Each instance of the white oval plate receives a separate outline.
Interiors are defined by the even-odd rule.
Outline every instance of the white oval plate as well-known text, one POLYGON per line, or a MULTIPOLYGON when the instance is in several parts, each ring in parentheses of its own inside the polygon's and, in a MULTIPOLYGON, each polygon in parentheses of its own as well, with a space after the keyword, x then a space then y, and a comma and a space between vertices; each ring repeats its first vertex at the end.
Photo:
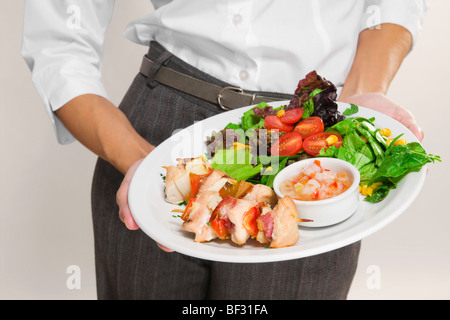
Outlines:
MULTIPOLYGON (((223 262, 252 263, 281 261, 311 256, 333 250, 356 242, 376 232, 391 222, 406 210, 418 195, 424 183, 426 175, 425 166, 421 171, 408 174, 399 184, 383 201, 377 204, 372 204, 362 200, 356 213, 346 220, 336 225, 320 228, 299 227, 300 238, 296 245, 287 248, 269 249, 253 240, 242 246, 235 245, 230 241, 214 240, 207 243, 197 243, 193 241, 195 235, 181 229, 182 221, 172 210, 185 208, 165 202, 163 176, 167 172, 161 167, 175 164, 177 158, 197 157, 206 153, 205 140, 212 132, 222 130, 229 122, 238 123, 244 112, 253 106, 249 106, 223 113, 196 123, 175 133, 146 157, 137 170, 131 182, 129 193, 129 205, 135 221, 148 236, 159 243, 180 253, 203 259, 223 262)), ((395 120, 381 113, 359 106, 359 112, 352 116, 375 117, 375 125, 379 128, 390 128, 394 136, 403 133, 408 142, 419 140, 404 126, 395 120)), ((275 107, 287 104, 287 100, 270 104, 275 107)), ((338 103, 341 112, 348 108, 348 104, 338 103)))

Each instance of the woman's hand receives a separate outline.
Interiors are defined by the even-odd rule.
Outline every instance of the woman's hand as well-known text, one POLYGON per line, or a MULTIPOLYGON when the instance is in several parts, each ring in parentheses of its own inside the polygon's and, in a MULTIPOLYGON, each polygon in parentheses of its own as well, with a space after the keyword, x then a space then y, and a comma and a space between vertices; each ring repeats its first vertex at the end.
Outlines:
POLYGON ((140 159, 133 164, 129 169, 126 174, 116 195, 116 201, 119 207, 119 218, 125 225, 129 230, 138 230, 139 227, 133 218, 128 203, 128 193, 130 185, 131 180, 140 164, 144 159, 140 159))
MULTIPOLYGON (((131 181, 137 169, 143 160, 142 158, 131 165, 126 174, 116 195, 116 201, 119 207, 119 218, 125 225, 129 230, 138 230, 139 227, 133 218, 128 203, 128 193, 131 181)), ((158 246, 163 250, 167 252, 173 252, 173 250, 166 247, 157 243, 158 246)))
POLYGON ((424 134, 423 130, 419 127, 411 112, 406 109, 393 101, 381 93, 373 92, 375 93, 370 93, 358 94, 350 96, 346 98, 340 98, 339 101, 350 103, 375 110, 385 114, 393 118, 398 121, 404 125, 417 137, 419 141, 422 141, 424 134))
MULTIPOLYGON (((119 171, 126 175, 116 195, 116 201, 119 206, 119 217, 129 230, 138 230, 139 227, 133 218, 128 203, 128 191, 131 180, 142 160, 155 148, 137 133, 123 112, 108 100, 100 96, 89 94, 77 96, 55 112, 56 114, 75 138, 90 150, 103 159, 107 161, 119 171)), ((169 252, 174 251, 158 244, 159 247, 165 251, 169 252)))
POLYGON ((395 24, 386 23, 381 24, 379 28, 369 28, 362 31, 359 36, 358 44, 356 54, 351 69, 343 87, 339 101, 351 103, 379 111, 395 119, 405 125, 421 142, 423 138, 423 132, 416 122, 412 114, 408 110, 386 97, 386 93, 403 60, 410 51, 412 46, 412 36, 410 32, 402 26, 395 24))

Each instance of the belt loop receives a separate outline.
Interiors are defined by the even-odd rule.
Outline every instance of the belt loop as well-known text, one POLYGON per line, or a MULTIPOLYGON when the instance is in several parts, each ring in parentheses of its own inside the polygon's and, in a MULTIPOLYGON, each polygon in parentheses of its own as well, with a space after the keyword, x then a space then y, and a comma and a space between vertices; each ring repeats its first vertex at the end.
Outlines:
POLYGON ((161 66, 169 62, 170 59, 173 55, 169 52, 165 50, 161 52, 158 56, 155 57, 155 54, 151 54, 150 52, 154 52, 151 45, 150 45, 149 53, 148 53, 147 57, 149 57, 153 62, 153 63, 149 71, 147 82, 150 87, 152 88, 157 87, 158 83, 155 79, 156 75, 158 72, 161 66))

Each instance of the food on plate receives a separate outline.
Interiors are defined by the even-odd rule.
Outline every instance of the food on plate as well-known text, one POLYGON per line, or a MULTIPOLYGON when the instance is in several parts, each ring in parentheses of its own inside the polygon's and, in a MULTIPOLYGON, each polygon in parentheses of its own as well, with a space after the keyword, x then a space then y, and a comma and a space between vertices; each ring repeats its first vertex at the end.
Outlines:
POLYGON ((203 176, 198 185, 197 192, 191 194, 190 197, 191 198, 195 197, 198 194, 202 194, 203 192, 208 190, 213 191, 219 191, 227 184, 234 184, 237 182, 223 171, 219 170, 214 170, 203 176))
MULTIPOLYGON (((288 197, 279 201, 273 189, 265 185, 259 184, 253 184, 243 180, 237 181, 220 170, 210 170, 207 166, 207 173, 200 171, 201 177, 195 187, 191 187, 185 194, 191 195, 181 217, 183 221, 182 229, 195 234, 194 242, 207 242, 217 238, 228 239, 239 245, 243 245, 251 238, 257 238, 261 243, 268 244, 273 248, 294 245, 298 239, 298 214, 295 206, 291 206, 288 197), (266 215, 260 223, 256 222, 262 212, 266 215), (294 229, 297 235, 293 235, 294 229)), ((182 162, 178 160, 177 166, 166 166, 167 175, 176 173, 175 179, 186 173, 181 169, 191 168, 190 161, 196 161, 197 165, 201 162, 197 158, 182 162)), ((166 201, 174 192, 172 188, 178 189, 173 177, 166 179, 166 201)))
POLYGON ((299 220, 297 209, 293 201, 289 196, 285 196, 278 201, 278 203, 272 211, 268 207, 263 207, 261 215, 257 219, 258 232, 256 239, 261 243, 268 243, 271 248, 280 248, 295 245, 299 239, 298 225, 297 224, 299 220))
POLYGON ((343 193, 350 188, 351 182, 348 176, 343 172, 335 172, 322 167, 320 160, 316 160, 304 168, 296 175, 282 182, 280 186, 280 192, 286 196, 289 196, 295 200, 308 201, 317 201, 331 198, 343 193))
POLYGON ((326 127, 331 126, 345 119, 345 116, 338 111, 338 106, 336 102, 337 94, 337 89, 334 84, 323 77, 318 75, 316 71, 312 71, 299 81, 297 88, 294 93, 294 96, 285 110, 294 109, 299 107, 303 109, 303 114, 302 118, 305 119, 311 116, 317 116, 322 119, 326 127))
POLYGON ((342 137, 336 133, 323 132, 314 134, 306 138, 303 143, 303 148, 306 153, 313 156, 319 156, 320 152, 324 152, 333 145, 336 148, 340 148, 342 145, 342 137))
POLYGON ((195 233, 195 242, 202 242, 209 241, 217 237, 217 235, 208 223, 213 210, 222 199, 217 191, 211 191, 209 190, 202 193, 198 198, 191 198, 182 217, 185 220, 182 226, 184 230, 195 233))
POLYGON ((441 160, 439 156, 427 153, 423 147, 417 142, 407 142, 402 138, 403 134, 400 134, 394 138, 389 138, 392 133, 389 128, 377 129, 374 123, 374 119, 368 119, 360 117, 348 118, 334 125, 326 130, 328 134, 335 135, 342 138, 342 143, 340 138, 336 145, 321 149, 318 156, 323 157, 334 157, 348 162, 354 165, 360 173, 361 177, 360 183, 362 194, 367 202, 377 203, 385 199, 391 190, 396 188, 401 179, 409 173, 420 171, 425 164, 441 160))
POLYGON ((273 207, 276 205, 278 199, 273 189, 265 185, 259 184, 254 184, 256 185, 251 184, 252 187, 250 188, 249 189, 245 196, 243 196, 243 199, 249 200, 253 200, 259 203, 260 203, 273 207))
POLYGON ((280 248, 295 245, 299 239, 298 222, 299 221, 297 209, 290 197, 285 197, 279 200, 273 209, 268 204, 258 203, 252 200, 238 199, 228 196, 221 201, 213 212, 209 222, 212 227, 220 239, 230 239, 235 243, 241 245, 246 243, 248 239, 254 238, 259 242, 274 248, 280 248))
POLYGON ((278 156, 287 156, 294 155, 300 152, 302 148, 302 137, 299 133, 295 132, 291 132, 281 136, 276 142, 272 144, 271 151, 271 155, 278 156))
POLYGON ((215 211, 209 222, 215 228, 221 228, 217 231, 220 235, 220 239, 230 239, 235 243, 241 245, 245 244, 250 237, 256 235, 255 232, 256 218, 259 214, 259 207, 258 203, 252 200, 237 199, 230 196, 227 196, 218 206, 215 211))
POLYGON ((406 174, 419 170, 427 163, 441 161, 440 157, 427 153, 419 143, 407 141, 399 135, 391 137, 392 131, 387 128, 378 129, 375 125, 375 118, 366 119, 357 115, 360 108, 352 103, 342 114, 338 111, 336 88, 334 84, 313 71, 300 80, 292 98, 289 103, 275 108, 263 102, 244 112, 239 123, 230 123, 221 131, 213 134, 207 142, 207 153, 216 169, 221 169, 234 178, 273 187, 274 177, 283 169, 296 161, 314 157, 334 157, 351 163, 359 170, 361 177, 361 189, 366 201, 374 203, 381 202, 406 174), (216 160, 225 154, 228 158, 232 157, 232 146, 237 142, 251 157, 252 163, 244 163, 221 164, 216 160), (396 168, 392 159, 401 162, 401 169, 396 168), (277 165, 272 166, 274 160, 277 165), (410 159, 405 161, 398 159, 410 159))
POLYGON ((308 138, 309 136, 323 132, 325 127, 323 121, 320 117, 312 116, 303 120, 302 120, 295 126, 294 131, 295 132, 299 133, 302 137, 304 139, 308 138))
POLYGON ((201 179, 205 176, 211 173, 212 169, 210 164, 205 157, 201 156, 200 157, 187 159, 177 159, 177 165, 164 167, 167 171, 165 179, 165 191, 166 201, 173 204, 179 204, 190 198, 194 194, 196 194, 201 179))
POLYGON ((250 238, 274 248, 294 245, 298 240, 298 212, 293 200, 313 201, 331 198, 344 192, 351 186, 350 179, 342 172, 332 172, 321 166, 320 157, 334 157, 350 163, 358 169, 361 177, 360 189, 366 200, 373 203, 382 201, 404 176, 411 172, 419 171, 425 164, 441 160, 439 156, 426 153, 419 143, 404 141, 401 134, 393 137, 390 128, 377 129, 374 122, 375 118, 367 119, 356 115, 360 108, 352 103, 342 114, 338 111, 336 86, 312 70, 300 81, 289 103, 275 108, 264 102, 245 111, 237 123, 230 123, 220 131, 212 133, 206 142, 206 157, 178 159, 176 165, 163 167, 168 171, 165 178, 165 198, 169 203, 181 205, 186 204, 186 208, 173 210, 181 212, 182 228, 195 234, 195 242, 206 242, 215 239, 228 239, 242 246, 250 238), (318 159, 296 176, 285 181, 280 188, 284 198, 278 198, 272 188, 275 176, 287 166, 306 158, 318 159))

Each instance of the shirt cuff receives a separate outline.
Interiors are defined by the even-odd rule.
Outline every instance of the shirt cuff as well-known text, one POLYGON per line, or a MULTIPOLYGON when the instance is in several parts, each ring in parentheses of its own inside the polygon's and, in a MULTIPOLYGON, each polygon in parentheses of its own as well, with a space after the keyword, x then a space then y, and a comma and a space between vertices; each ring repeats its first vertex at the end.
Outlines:
POLYGON ((70 144, 76 140, 56 115, 55 111, 63 106, 72 99, 84 94, 93 94, 101 96, 108 99, 107 93, 102 82, 101 76, 97 70, 92 70, 92 72, 76 72, 66 67, 67 68, 55 71, 49 71, 33 77, 33 81, 43 101, 48 115, 52 124, 58 143, 64 145, 70 144))

